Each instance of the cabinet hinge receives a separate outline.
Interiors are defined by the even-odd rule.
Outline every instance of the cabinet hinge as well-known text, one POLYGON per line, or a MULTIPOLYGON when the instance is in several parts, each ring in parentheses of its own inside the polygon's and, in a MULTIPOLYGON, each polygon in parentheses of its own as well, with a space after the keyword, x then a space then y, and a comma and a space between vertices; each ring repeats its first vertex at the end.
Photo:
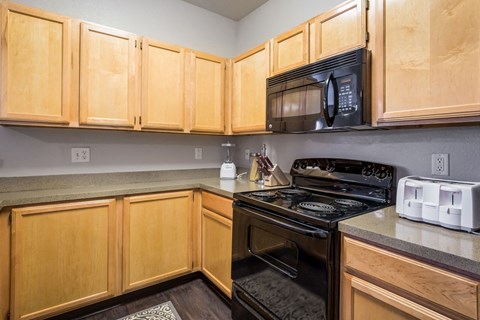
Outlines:
POLYGON ((366 42, 369 42, 369 37, 370 39, 369 34, 369 32, 366 32, 365 34, 365 38, 366 42))
POLYGON ((143 41, 141 41, 140 44, 140 50, 143 50, 143 41))
POLYGON ((9 312, 7 312, 6 317, 7 320, 10 320, 11 318, 11 313, 9 312))
POLYGON ((137 48, 137 40, 135 40, 135 48, 137 48))
POLYGON ((368 0, 366 0, 366 10, 369 10, 370 6, 370 1, 368 0))
POLYGON ((136 116, 134 116, 134 125, 136 125, 136 116))
POLYGON ((142 123, 142 118, 143 117, 139 116, 139 125, 143 124, 142 123))

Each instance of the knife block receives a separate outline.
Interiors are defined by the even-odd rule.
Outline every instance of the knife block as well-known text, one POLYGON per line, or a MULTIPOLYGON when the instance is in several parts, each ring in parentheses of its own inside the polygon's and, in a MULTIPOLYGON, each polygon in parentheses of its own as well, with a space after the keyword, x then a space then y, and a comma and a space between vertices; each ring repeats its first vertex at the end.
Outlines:
POLYGON ((267 186, 280 186, 289 185, 290 181, 289 180, 281 170, 278 165, 274 165, 273 169, 269 169, 270 175, 265 175, 264 178, 264 185, 267 186))

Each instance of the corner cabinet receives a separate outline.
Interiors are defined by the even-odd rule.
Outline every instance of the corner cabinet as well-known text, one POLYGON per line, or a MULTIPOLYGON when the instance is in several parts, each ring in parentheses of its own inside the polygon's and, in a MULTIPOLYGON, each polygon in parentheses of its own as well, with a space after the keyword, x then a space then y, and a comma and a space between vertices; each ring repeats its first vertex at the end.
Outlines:
POLYGON ((373 65, 374 87, 380 88, 373 100, 378 106, 378 125, 427 124, 478 121, 480 114, 480 19, 480 1, 461 1, 449 0, 445 1, 427 0, 423 1, 407 0, 397 1, 375 0, 374 18, 376 30, 373 65))
POLYGON ((1 82, 0 119, 10 121, 64 125, 68 125, 69 120, 71 73, 71 39, 70 20, 64 17, 10 3, 2 2, 1 7, 1 39, 0 43, 1 67, 1 82))
POLYGON ((260 132, 265 131, 266 121, 266 80, 269 76, 269 70, 270 52, 269 41, 243 54, 232 61, 232 90, 231 113, 231 131, 234 133, 243 133, 260 132))
POLYGON ((326 57, 360 47, 366 47, 367 39, 367 17, 366 13, 368 0, 350 0, 318 16, 310 21, 310 63, 326 57))
POLYGON ((185 49, 181 47, 175 46, 144 38, 142 41, 142 76, 141 87, 142 91, 141 112, 141 117, 139 121, 142 129, 151 129, 175 131, 184 131, 185 127, 185 49))
POLYGON ((347 320, 360 319, 380 320, 387 319, 397 320, 404 319, 479 319, 479 282, 460 275, 377 247, 348 237, 343 237, 342 245, 341 296, 341 319, 347 320))
POLYGON ((196 51, 192 51, 188 53, 189 59, 187 75, 187 85, 186 98, 191 121, 190 131, 194 132, 215 133, 223 133, 225 130, 224 110, 225 106, 225 59, 220 57, 196 51))
POLYGON ((232 286, 231 273, 232 237, 232 221, 233 217, 232 200, 206 192, 202 192, 201 231, 202 238, 201 243, 201 250, 202 272, 224 293, 229 297, 231 297, 232 286))
POLYGON ((192 271, 192 223, 193 191, 182 191, 127 197, 124 200, 123 243, 123 292, 145 287, 192 271))
POLYGON ((137 55, 138 40, 135 35, 125 32, 101 26, 82 22, 80 26, 80 107, 79 120, 80 125, 104 126, 133 128, 135 124, 135 112, 137 83, 137 70, 138 66, 137 55))
POLYGON ((117 283, 119 260, 117 246, 118 238, 115 200, 108 199, 72 203, 37 206, 12 209, 11 288, 11 319, 22 319, 43 318, 47 315, 57 314, 114 296, 119 290, 117 283))

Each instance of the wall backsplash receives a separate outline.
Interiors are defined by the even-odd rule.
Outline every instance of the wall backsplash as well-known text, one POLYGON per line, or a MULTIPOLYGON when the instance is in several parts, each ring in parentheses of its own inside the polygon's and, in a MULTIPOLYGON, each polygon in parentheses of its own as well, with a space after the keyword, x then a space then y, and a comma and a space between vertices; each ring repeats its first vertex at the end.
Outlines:
POLYGON ((393 165, 397 168, 397 178, 409 175, 417 175, 429 177, 442 178, 441 176, 431 176, 431 153, 448 153, 450 157, 450 175, 445 179, 480 181, 480 126, 471 127, 431 128, 407 129, 377 130, 368 131, 279 135, 242 137, 237 142, 237 165, 244 166, 248 165, 248 161, 244 160, 242 156, 244 149, 249 149, 253 152, 259 152, 263 143, 267 144, 267 154, 273 161, 278 163, 284 172, 288 172, 295 158, 320 157, 345 158, 371 161, 393 165))
POLYGON ((0 127, 0 177, 7 177, 41 175, 113 172, 146 171, 203 168, 219 168, 222 162, 221 143, 228 139, 221 136, 211 136, 138 132, 80 129, 50 128, 0 127), (71 163, 71 147, 90 147, 90 155, 91 161, 87 163, 71 163), (194 160, 194 147, 200 147, 204 150, 202 160, 194 160))

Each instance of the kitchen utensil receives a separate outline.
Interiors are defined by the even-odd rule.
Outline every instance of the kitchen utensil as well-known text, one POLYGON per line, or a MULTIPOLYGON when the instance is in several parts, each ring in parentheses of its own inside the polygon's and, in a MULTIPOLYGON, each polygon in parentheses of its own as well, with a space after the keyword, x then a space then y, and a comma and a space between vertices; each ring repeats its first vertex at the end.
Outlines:
POLYGON ((443 226, 447 228, 464 230, 471 232, 480 229, 480 182, 474 182, 456 181, 426 178, 417 176, 408 176, 401 179, 398 184, 396 206, 396 210, 400 217, 406 218, 412 220, 426 222, 443 226))
POLYGON ((255 182, 261 180, 261 178, 259 170, 258 157, 261 155, 258 153, 250 153, 249 158, 249 167, 248 176, 250 181, 254 181, 255 182))
POLYGON ((220 179, 235 179, 236 177, 236 167, 232 160, 233 158, 233 149, 235 148, 235 144, 233 144, 229 142, 221 144, 225 151, 224 156, 224 161, 221 166, 220 173, 220 179))

